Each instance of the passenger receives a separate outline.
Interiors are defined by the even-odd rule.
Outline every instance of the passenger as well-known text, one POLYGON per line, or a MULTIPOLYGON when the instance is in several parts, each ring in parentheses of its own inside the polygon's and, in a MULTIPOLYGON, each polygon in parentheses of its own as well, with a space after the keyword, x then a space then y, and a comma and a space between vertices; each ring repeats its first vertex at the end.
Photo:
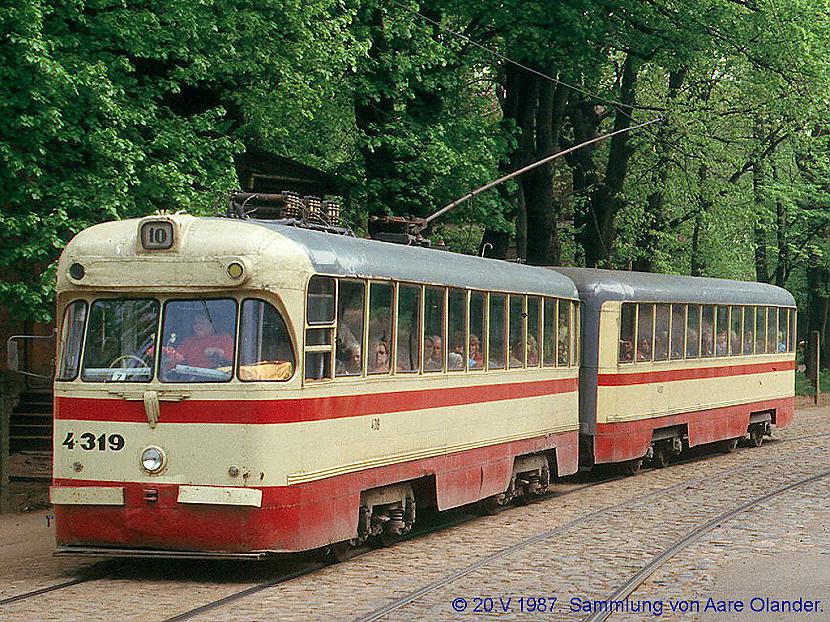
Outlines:
POLYGON ((483 354, 481 350, 479 337, 471 333, 469 341, 469 348, 468 365, 469 369, 481 369, 483 366, 483 354))
POLYGON ((360 375, 362 370, 362 365, 361 346, 356 342, 351 342, 340 348, 338 346, 338 357, 336 361, 336 375, 340 376, 345 375, 360 375))
POLYGON ((539 365, 539 350, 538 343, 535 337, 529 334, 527 337, 527 365, 530 367, 535 367, 539 365))
POLYGON ((699 355, 698 347, 699 335, 697 330, 689 326, 687 333, 686 353, 687 357, 698 357, 699 355))
POLYGON ((637 361, 644 362, 651 361, 652 355, 652 343, 650 338, 643 338, 638 341, 637 354, 637 361))
POLYGON ((786 338, 785 334, 781 331, 778 332, 777 351, 780 353, 787 352, 787 347, 786 338))
POLYGON ((196 367, 215 369, 231 364, 234 354, 234 339, 229 333, 216 334, 213 323, 208 314, 199 312, 195 315, 192 323, 193 335, 184 340, 181 346, 176 347, 172 358, 175 363, 196 367))
POLYGON ((717 335, 716 350, 716 356, 726 356, 728 352, 727 336, 725 332, 722 332, 717 335))
POLYGON ((385 340, 380 340, 375 348, 375 354, 372 368, 370 371, 373 373, 389 373, 390 357, 389 346, 385 340))
POLYGON ((440 336, 435 335, 425 341, 425 351, 426 359, 424 365, 424 371, 441 371, 443 368, 443 342, 440 336))
POLYGON ((523 344, 520 342, 515 342, 511 348, 509 365, 511 368, 518 367, 522 367, 524 363, 524 357, 523 344))
POLYGON ((620 362, 632 362, 634 355, 634 349, 632 339, 629 338, 620 340, 619 345, 619 358, 620 362))
POLYGON ((448 354, 448 360, 447 365, 449 370, 459 370, 464 369, 464 334, 460 331, 454 332, 452 343, 451 350, 448 354))

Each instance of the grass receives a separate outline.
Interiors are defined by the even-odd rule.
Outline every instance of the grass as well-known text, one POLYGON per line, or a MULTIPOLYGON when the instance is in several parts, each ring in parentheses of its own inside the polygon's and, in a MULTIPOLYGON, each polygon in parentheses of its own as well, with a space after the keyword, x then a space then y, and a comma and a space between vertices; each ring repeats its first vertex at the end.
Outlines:
MULTIPOLYGON (((811 382, 803 372, 796 371, 795 376, 795 395, 814 396, 815 390, 811 382)), ((821 393, 826 393, 830 392, 830 370, 822 369, 820 372, 820 376, 819 381, 821 393)))

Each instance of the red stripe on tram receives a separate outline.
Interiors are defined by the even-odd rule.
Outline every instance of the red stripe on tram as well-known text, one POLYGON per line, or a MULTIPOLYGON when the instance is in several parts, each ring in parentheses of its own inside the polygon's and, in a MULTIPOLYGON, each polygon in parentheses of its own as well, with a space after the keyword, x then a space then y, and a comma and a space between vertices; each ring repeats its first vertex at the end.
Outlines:
POLYGON ((764 363, 710 367, 703 367, 669 370, 614 374, 598 374, 598 386, 621 386, 700 379, 727 377, 795 370, 795 360, 764 363))
MULTIPOLYGON (((252 400, 184 400, 180 402, 161 402, 160 423, 216 423, 251 424, 291 423, 331 419, 496 402, 575 392, 579 386, 577 377, 542 381, 434 389, 298 399, 252 400)), ((147 422, 143 402, 93 398, 57 397, 56 419, 65 420, 147 422)))

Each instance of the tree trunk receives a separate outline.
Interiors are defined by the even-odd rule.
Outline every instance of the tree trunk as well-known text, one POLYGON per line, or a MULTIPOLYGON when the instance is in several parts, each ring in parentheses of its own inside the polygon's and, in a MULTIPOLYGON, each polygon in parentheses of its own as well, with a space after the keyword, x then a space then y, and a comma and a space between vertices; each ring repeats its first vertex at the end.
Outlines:
POLYGON ((765 283, 769 283, 770 279, 767 258, 767 251, 766 230, 762 221, 765 208, 765 201, 762 194, 763 190, 763 170, 762 163, 757 160, 753 163, 752 171, 755 211, 756 219, 754 229, 755 253, 756 281, 765 283))
MULTIPOLYGON (((775 284, 783 288, 789 275, 790 258, 789 253, 787 212, 784 204, 780 197, 776 199, 776 232, 778 251, 775 273, 775 284)), ((773 165, 773 175, 775 180, 779 181, 779 172, 777 166, 773 165)))
POLYGON ((705 191, 708 180, 708 165, 702 164, 699 169, 698 174, 699 187, 700 189, 698 197, 698 209, 694 219, 694 225, 692 239, 690 273, 693 276, 702 276, 705 271, 705 263, 702 256, 701 247, 701 237, 704 231, 705 225, 705 220, 708 212, 712 205, 712 201, 706 196, 705 191))
MULTIPOLYGON (((588 227, 583 231, 582 244, 585 254, 586 265, 591 267, 608 265, 615 240, 615 217, 623 205, 622 192, 632 151, 630 145, 628 132, 613 137, 610 141, 609 155, 603 182, 599 184, 589 199, 589 209, 593 211, 594 229, 588 227)), ((621 102, 628 107, 623 110, 617 110, 613 130, 618 131, 631 127, 631 111, 636 99, 636 84, 638 72, 638 63, 630 53, 624 62, 620 90, 621 102)))

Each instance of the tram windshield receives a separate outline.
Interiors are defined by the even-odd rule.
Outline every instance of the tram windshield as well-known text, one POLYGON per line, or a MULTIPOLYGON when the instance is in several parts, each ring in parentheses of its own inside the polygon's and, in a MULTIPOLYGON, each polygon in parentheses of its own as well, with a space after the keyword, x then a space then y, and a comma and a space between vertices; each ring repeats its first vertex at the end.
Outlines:
POLYGON ((188 300, 170 301, 165 304, 160 363, 160 379, 164 382, 223 382, 231 379, 233 371, 237 305, 233 299, 216 299, 212 300, 188 300))
POLYGON ((154 342, 158 323, 159 301, 148 299, 98 299, 91 306, 83 360, 82 379, 88 382, 147 382, 153 377, 154 342))

